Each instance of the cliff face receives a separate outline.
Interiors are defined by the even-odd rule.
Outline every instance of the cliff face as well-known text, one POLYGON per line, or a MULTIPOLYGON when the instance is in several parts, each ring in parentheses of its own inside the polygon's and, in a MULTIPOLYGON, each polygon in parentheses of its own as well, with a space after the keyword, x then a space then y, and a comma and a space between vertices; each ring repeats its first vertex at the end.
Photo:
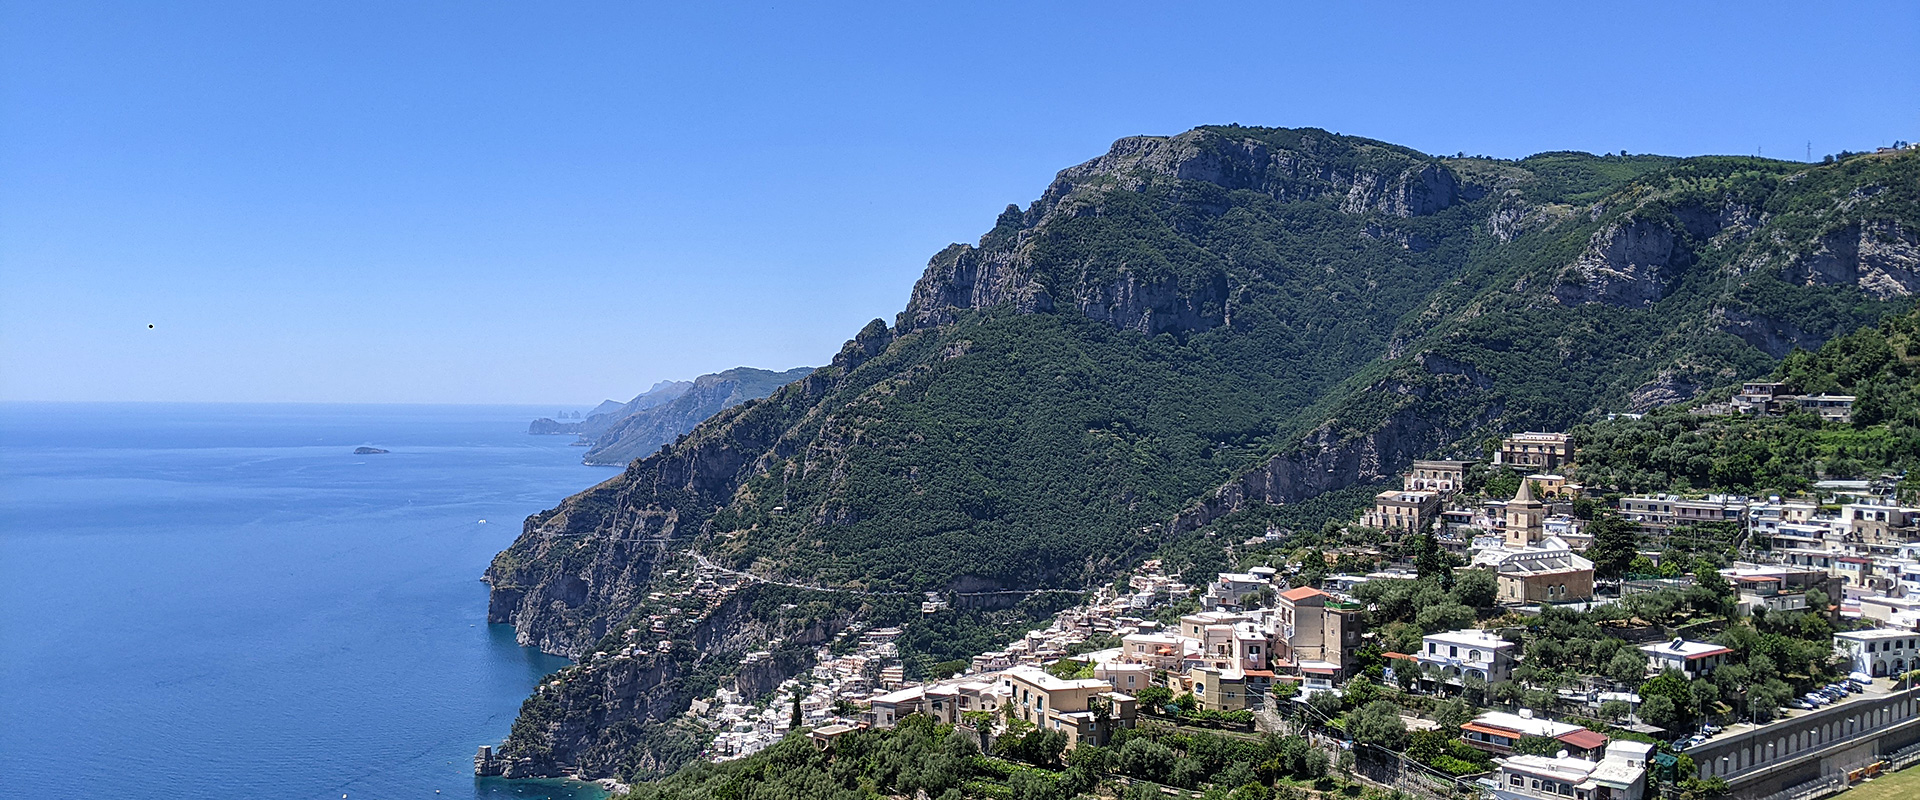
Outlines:
MULTIPOLYGON (((629 434, 654 436, 620 475, 529 519, 521 537, 489 568, 490 620, 515 624, 522 641, 583 660, 561 688, 530 700, 510 744, 526 775, 578 764, 592 775, 656 768, 688 756, 668 733, 690 697, 731 680, 754 690, 805 664, 806 646, 854 619, 917 624, 917 606, 888 599, 929 591, 1084 587, 1101 583, 1178 535, 1255 503, 1286 503, 1392 475, 1413 458, 1472 450, 1498 430, 1560 427, 1601 412, 1669 402, 1771 370, 1784 349, 1816 343, 1875 319, 1910 293, 1920 209, 1920 156, 1813 168, 1755 159, 1675 159, 1551 154, 1517 162, 1439 159, 1384 143, 1310 130, 1209 127, 1170 137, 1124 138, 1099 158, 1063 171, 1029 208, 1009 207, 980 241, 936 253, 893 325, 872 321, 825 367, 719 412, 676 439, 637 423, 629 434), (788 583, 776 601, 767 583, 714 601, 711 564, 788 583)), ((909 669, 968 654, 939 650, 957 639, 936 637, 905 653, 909 669)), ((682 400, 726 404, 738 395, 698 383, 682 400)), ((989 610, 958 604, 956 625, 977 624, 989 610)))

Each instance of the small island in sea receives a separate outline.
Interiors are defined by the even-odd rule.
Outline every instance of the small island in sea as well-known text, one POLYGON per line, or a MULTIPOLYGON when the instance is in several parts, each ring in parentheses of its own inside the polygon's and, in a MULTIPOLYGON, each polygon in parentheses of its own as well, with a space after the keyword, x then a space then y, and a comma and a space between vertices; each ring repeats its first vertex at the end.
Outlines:
POLYGON ((388 454, 390 451, 383 449, 367 446, 363 446, 355 449, 353 453, 357 455, 388 454))

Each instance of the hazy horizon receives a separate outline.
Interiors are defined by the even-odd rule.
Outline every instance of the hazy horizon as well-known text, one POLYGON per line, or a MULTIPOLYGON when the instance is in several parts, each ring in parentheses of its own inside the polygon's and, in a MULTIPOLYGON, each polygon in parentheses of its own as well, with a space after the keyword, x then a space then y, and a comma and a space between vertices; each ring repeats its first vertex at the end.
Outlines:
POLYGON ((320 402, 586 406, 631 397, 655 383, 747 365, 771 369, 822 365, 870 318, 893 319, 928 258, 950 242, 974 242, 1008 203, 1030 204, 1059 170, 1102 154, 1114 139, 1224 123, 1323 128, 1423 149, 1514 158, 1545 151, 1763 155, 1794 160, 1920 138, 1920 15, 1904 4, 1549 7, 1518 5, 1259 8, 1109 4, 1037 9, 1018 4, 912 9, 873 5, 824 8, 578 6, 556 9, 450 3, 326 8, 243 4, 7 3, 0 25, 0 221, 0 399, 27 401, 320 402))

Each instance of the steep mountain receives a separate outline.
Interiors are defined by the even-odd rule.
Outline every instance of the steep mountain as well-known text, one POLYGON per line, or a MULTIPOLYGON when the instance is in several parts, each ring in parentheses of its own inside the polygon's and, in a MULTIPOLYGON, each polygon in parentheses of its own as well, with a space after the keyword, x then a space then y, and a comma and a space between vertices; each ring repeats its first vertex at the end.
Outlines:
POLYGON ((613 478, 529 519, 522 536, 488 570, 491 621, 515 623, 522 641, 582 660, 529 700, 504 749, 514 774, 548 774, 567 764, 591 774, 652 774, 690 756, 693 733, 672 722, 693 698, 729 684, 750 694, 773 686, 854 619, 912 623, 901 647, 911 669, 1007 631, 996 624, 1046 612, 1051 594, 975 596, 972 592, 1084 588, 1233 512, 1375 481, 1421 455, 1474 446, 1501 430, 1564 426, 1604 411, 1648 408, 1769 371, 1794 347, 1813 348, 1910 304, 1920 252, 1920 154, 1857 157, 1821 167, 1749 158, 1673 158, 1550 153, 1516 161, 1438 158, 1386 143, 1316 131, 1227 126, 1118 141, 1106 155, 1062 172, 1034 204, 1008 208, 976 245, 955 244, 935 255, 893 324, 873 320, 825 367, 766 396, 728 409, 613 478), (707 563, 781 580, 722 592, 691 579, 707 563), (921 618, 916 592, 953 594, 957 609, 921 618))
POLYGON ((691 382, 678 382, 675 396, 631 411, 613 421, 597 434, 584 459, 587 464, 623 465, 639 457, 651 454, 721 411, 747 401, 766 397, 782 386, 804 377, 812 372, 812 367, 802 367, 780 372, 744 367, 739 367, 718 373, 700 376, 691 382))
POLYGON ((537 419, 529 426, 529 433, 536 435, 580 435, 591 439, 600 437, 611 427, 634 414, 670 403, 682 396, 694 386, 692 381, 661 381, 625 404, 606 399, 578 422, 564 422, 546 418, 537 419))

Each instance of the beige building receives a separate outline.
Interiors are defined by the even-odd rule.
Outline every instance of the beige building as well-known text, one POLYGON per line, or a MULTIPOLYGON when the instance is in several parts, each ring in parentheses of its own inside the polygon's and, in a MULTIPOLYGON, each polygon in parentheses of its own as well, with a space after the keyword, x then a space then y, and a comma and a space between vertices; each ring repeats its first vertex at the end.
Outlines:
POLYGON ((1501 443, 1497 463, 1513 467, 1528 468, 1544 472, 1552 472, 1572 463, 1573 452, 1569 434, 1562 433, 1524 432, 1507 436, 1501 443))
POLYGON ((1411 469, 1403 479, 1403 489, 1411 491, 1433 491, 1445 494, 1460 491, 1464 488, 1466 470, 1474 462, 1454 460, 1415 460, 1411 469))
POLYGON ((1739 523, 1745 519, 1748 506, 1746 498, 1732 495, 1710 495, 1704 498, 1690 498, 1662 494, 1621 498, 1619 507, 1622 518, 1635 523, 1640 534, 1653 539, 1655 544, 1663 542, 1673 529, 1682 525, 1726 522, 1739 523))
POLYGON ((1377 494, 1374 508, 1363 515, 1361 524, 1368 527, 1414 531, 1421 530, 1428 522, 1436 517, 1440 509, 1441 496, 1439 492, 1427 490, 1390 490, 1377 494))
POLYGON ((1333 665, 1342 676, 1351 671, 1353 657, 1360 647, 1361 628, 1359 610, 1342 606, 1328 593, 1309 587, 1300 587, 1281 593, 1277 599, 1272 666, 1280 670, 1297 669, 1304 663, 1312 662, 1333 665))
POLYGON ((1246 684, 1246 673, 1238 668, 1220 669, 1212 667, 1196 667, 1189 673, 1192 694, 1203 710, 1224 711, 1242 710, 1259 707, 1264 693, 1251 692, 1246 684))
POLYGON ((1475 565, 1489 567, 1494 571, 1498 590, 1497 599, 1502 604, 1518 605, 1583 602, 1593 599, 1594 563, 1573 552, 1558 540, 1549 539, 1537 546, 1515 549, 1500 548, 1487 550, 1476 556, 1475 565))
POLYGON ((1066 734, 1069 748, 1084 742, 1105 744, 1115 729, 1133 727, 1138 713, 1134 696, 1114 691, 1107 682, 1099 679, 1063 680, 1037 668, 1021 666, 1002 674, 1006 707, 1011 715, 1045 729, 1066 734))
POLYGON ((1544 537, 1545 521, 1548 508, 1534 497, 1531 481, 1523 480, 1514 498, 1505 504, 1503 512, 1504 518, 1504 544, 1509 548, 1525 548, 1540 542, 1544 537))

